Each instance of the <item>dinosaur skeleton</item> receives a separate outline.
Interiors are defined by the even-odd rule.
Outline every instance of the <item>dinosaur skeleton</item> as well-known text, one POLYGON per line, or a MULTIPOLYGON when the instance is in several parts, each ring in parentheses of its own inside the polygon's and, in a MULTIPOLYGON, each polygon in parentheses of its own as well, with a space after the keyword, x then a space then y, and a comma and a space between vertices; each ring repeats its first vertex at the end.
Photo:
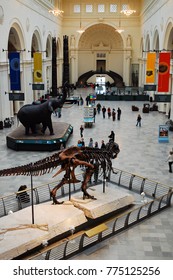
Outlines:
POLYGON ((56 198, 56 194, 57 190, 67 183, 75 183, 80 182, 75 175, 75 170, 77 166, 85 166, 85 170, 84 179, 81 186, 81 189, 83 193, 83 197, 86 198, 96 199, 95 197, 90 195, 87 191, 87 184, 91 177, 93 173, 97 171, 101 174, 106 178, 110 171, 114 172, 112 166, 112 159, 116 158, 120 150, 118 144, 112 141, 106 144, 106 148, 104 149, 85 147, 81 147, 73 146, 65 149, 45 158, 35 162, 20 166, 7 169, 0 170, 0 176, 16 176, 20 175, 31 176, 39 176, 51 172, 60 165, 60 169, 52 176, 54 177, 64 171, 65 172, 64 176, 60 182, 51 190, 51 195, 54 204, 60 204, 56 198))

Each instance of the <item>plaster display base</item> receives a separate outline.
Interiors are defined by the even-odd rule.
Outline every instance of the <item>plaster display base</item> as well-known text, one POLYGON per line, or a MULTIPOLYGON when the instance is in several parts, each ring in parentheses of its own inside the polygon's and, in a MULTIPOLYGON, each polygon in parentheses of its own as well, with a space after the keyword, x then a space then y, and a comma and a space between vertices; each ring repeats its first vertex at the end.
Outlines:
POLYGON ((134 200, 133 196, 124 191, 115 189, 111 187, 107 187, 105 193, 102 192, 102 185, 98 185, 88 189, 89 193, 97 198, 97 200, 93 200, 89 199, 83 200, 81 192, 73 196, 70 201, 66 200, 64 204, 54 205, 50 202, 38 205, 34 205, 34 224, 32 224, 32 208, 28 207, 12 214, 0 218, 0 259, 13 259, 19 257, 23 254, 36 248, 43 245, 46 241, 50 241, 55 238, 60 240, 71 235, 70 230, 74 226, 76 230, 83 229, 91 225, 91 221, 98 223, 98 219, 106 219, 106 215, 109 214, 133 204, 134 200))
POLYGON ((39 246, 47 240, 47 241, 70 230, 72 226, 76 227, 87 222, 87 219, 82 211, 74 207, 71 203, 59 205, 53 205, 51 201, 49 204, 42 204, 34 206, 34 226, 32 223, 31 215, 32 209, 29 207, 9 215, 5 216, 0 219, 0 259, 12 259, 30 250, 39 246))
POLYGON ((105 193, 103 193, 101 185, 94 186, 94 188, 88 189, 88 193, 96 198, 97 198, 97 200, 87 199, 83 200, 81 195, 75 196, 74 195, 71 199, 72 203, 78 208, 82 210, 87 218, 95 219, 108 214, 117 210, 119 210, 128 206, 134 203, 134 197, 130 194, 124 191, 115 189, 106 186, 105 193))

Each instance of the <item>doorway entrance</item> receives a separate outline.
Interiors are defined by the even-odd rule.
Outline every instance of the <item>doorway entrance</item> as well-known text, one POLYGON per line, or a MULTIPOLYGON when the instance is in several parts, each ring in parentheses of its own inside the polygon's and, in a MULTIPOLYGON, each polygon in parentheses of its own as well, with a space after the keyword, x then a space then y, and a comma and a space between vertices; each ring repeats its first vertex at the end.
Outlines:
POLYGON ((103 76, 96 76, 96 88, 95 89, 96 93, 100 94, 104 94, 105 92, 105 82, 106 78, 103 76))
POLYGON ((100 86, 105 86, 105 77, 103 76, 97 76, 96 79, 96 84, 100 86))
POLYGON ((106 71, 106 60, 97 60, 97 68, 96 68, 98 72, 100 72, 101 73, 106 71))

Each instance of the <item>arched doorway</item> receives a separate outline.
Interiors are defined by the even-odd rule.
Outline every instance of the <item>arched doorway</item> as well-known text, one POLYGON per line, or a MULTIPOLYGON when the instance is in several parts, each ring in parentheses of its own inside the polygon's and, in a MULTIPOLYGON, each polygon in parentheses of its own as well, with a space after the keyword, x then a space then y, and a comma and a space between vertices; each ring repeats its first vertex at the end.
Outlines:
POLYGON ((105 81, 105 85, 108 81, 110 84, 111 86, 122 87, 124 86, 123 78, 119 75, 116 73, 112 71, 89 71, 81 75, 78 79, 77 85, 79 86, 83 86, 87 85, 88 82, 91 77, 94 76, 94 78, 92 82, 93 84, 96 83, 97 83, 97 77, 102 77, 102 79, 108 76, 112 79, 109 81, 109 79, 104 79, 105 81), (113 82, 110 82, 111 81, 113 82))
POLYGON ((92 26, 86 29, 84 33, 81 36, 78 45, 78 84, 87 83, 87 81, 92 75, 99 74, 106 75, 110 76, 113 80, 115 85, 119 84, 119 86, 123 86, 123 77, 124 67, 123 63, 124 59, 124 45, 122 35, 117 32, 113 27, 103 23, 99 23, 92 26))
MULTIPOLYGON (((21 79, 22 81, 22 74, 23 74, 20 70, 20 64, 23 59, 23 53, 25 50, 24 48, 23 50, 24 41, 23 43, 23 38, 20 27, 19 26, 16 22, 10 29, 9 33, 8 42, 8 60, 10 56, 10 54, 15 53, 19 53, 19 61, 18 59, 19 65, 19 69, 18 67, 19 74, 19 78, 18 83, 21 79)), ((17 101, 12 101, 11 99, 10 103, 11 102, 10 106, 11 116, 13 116, 17 113, 19 106, 19 102, 17 101)), ((10 74, 8 78, 9 82, 9 91, 13 91, 13 89, 11 89, 10 82, 10 74)), ((18 91, 21 91, 21 88, 19 88, 18 91)), ((14 98, 13 100, 19 100, 14 98)), ((20 83, 21 85, 21 82, 20 83)))

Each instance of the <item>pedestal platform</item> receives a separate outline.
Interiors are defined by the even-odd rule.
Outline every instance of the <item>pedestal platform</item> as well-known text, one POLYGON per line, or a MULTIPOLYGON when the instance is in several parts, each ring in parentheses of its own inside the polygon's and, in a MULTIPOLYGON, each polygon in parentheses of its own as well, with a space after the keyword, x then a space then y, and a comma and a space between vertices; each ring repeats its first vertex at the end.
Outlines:
POLYGON ((58 240, 62 240, 71 235, 71 227, 75 228, 75 232, 94 226, 99 222, 101 217, 103 222, 108 218, 108 214, 112 215, 114 213, 128 207, 134 202, 133 196, 123 191, 116 190, 112 188, 106 188, 106 193, 102 193, 102 186, 94 186, 94 189, 90 189, 87 191, 98 199, 96 200, 90 200, 92 199, 82 200, 81 195, 77 194, 72 197, 71 201, 67 201, 63 204, 58 205, 54 205, 50 202, 38 205, 34 205, 34 224, 32 224, 32 208, 30 207, 23 209, 19 211, 3 217, 0 220, 0 259, 11 259, 20 258, 20 256, 30 251, 38 250, 44 246, 45 242, 52 243, 58 240))
POLYGON ((41 126, 39 131, 39 129, 38 128, 38 133, 35 135, 29 134, 31 135, 25 135, 25 129, 23 125, 21 125, 14 130, 9 134, 7 135, 6 139, 7 147, 14 150, 19 151, 50 151, 59 150, 62 144, 65 147, 68 140, 70 136, 73 132, 73 127, 69 124, 61 122, 55 122, 54 124, 53 122, 54 135, 49 135, 49 130, 47 129, 44 135, 41 132, 41 126))
POLYGON ((88 190, 89 194, 94 196, 94 197, 98 199, 96 200, 89 199, 83 200, 81 195, 77 196, 71 198, 71 201, 75 207, 82 210, 87 218, 94 219, 101 217, 117 210, 119 210, 128 206, 134 203, 134 197, 131 195, 121 190, 115 190, 109 187, 107 187, 105 193, 102 192, 102 186, 97 185, 93 188, 88 190))
POLYGON ((32 210, 31 207, 29 207, 19 211, 3 217, 0 220, 0 259, 12 259, 17 257, 31 250, 40 246, 43 247, 46 242, 58 236, 62 236, 62 240, 64 234, 69 232, 68 235, 70 235, 70 227, 72 226, 76 227, 87 222, 87 220, 83 212, 75 207, 70 203, 67 205, 64 204, 60 205, 54 205, 50 203, 48 204, 42 204, 34 206, 34 224, 32 224, 31 214, 32 210))

